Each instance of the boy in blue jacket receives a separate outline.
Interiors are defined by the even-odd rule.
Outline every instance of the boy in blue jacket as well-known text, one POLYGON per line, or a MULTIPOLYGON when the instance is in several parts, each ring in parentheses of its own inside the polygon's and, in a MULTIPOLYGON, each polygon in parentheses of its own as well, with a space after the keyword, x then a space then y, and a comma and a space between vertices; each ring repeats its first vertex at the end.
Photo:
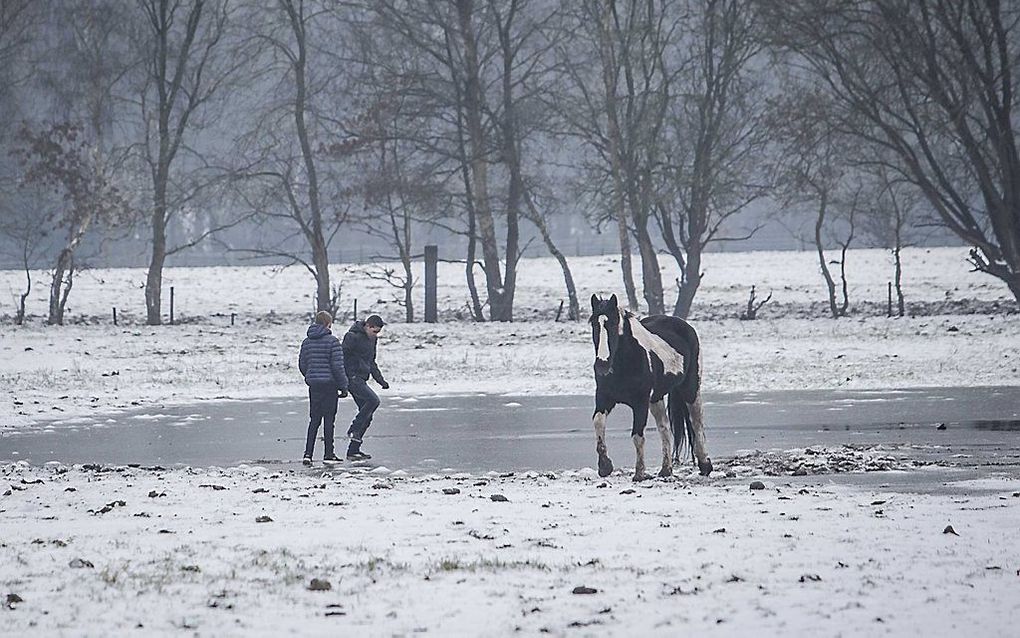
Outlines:
POLYGON ((343 351, 340 342, 331 332, 332 316, 327 311, 319 311, 315 317, 315 321, 307 330, 307 336, 302 342, 299 355, 299 368, 308 387, 310 416, 303 459, 303 465, 311 465, 314 445, 320 422, 324 425, 324 463, 340 462, 334 452, 334 428, 338 398, 347 397, 348 379, 345 371, 343 351))

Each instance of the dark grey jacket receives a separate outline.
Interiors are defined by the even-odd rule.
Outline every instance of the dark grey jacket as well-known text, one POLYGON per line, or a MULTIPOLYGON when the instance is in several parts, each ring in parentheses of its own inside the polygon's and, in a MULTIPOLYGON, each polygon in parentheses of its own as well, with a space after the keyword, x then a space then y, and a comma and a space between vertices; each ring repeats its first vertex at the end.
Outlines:
POLYGON ((343 353, 341 345, 337 338, 333 336, 330 330, 319 324, 312 324, 307 331, 307 337, 302 343, 299 355, 299 368, 308 386, 332 386, 338 389, 348 389, 348 378, 345 370, 343 353))
POLYGON ((363 321, 356 321, 345 335, 342 346, 343 350, 345 367, 349 375, 366 380, 371 376, 381 386, 385 381, 376 363, 376 339, 371 338, 366 332, 363 321))

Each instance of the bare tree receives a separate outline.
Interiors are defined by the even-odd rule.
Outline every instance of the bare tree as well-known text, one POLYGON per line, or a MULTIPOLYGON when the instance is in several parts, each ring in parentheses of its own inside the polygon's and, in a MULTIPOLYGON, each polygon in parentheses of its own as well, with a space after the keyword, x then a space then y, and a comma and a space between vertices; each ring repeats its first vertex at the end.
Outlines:
POLYGON ((349 220, 357 189, 356 181, 345 177, 342 170, 374 142, 377 125, 372 118, 373 104, 357 111, 345 94, 352 73, 347 67, 348 46, 336 46, 346 38, 343 19, 347 6, 301 0, 279 0, 271 8, 252 2, 246 20, 255 25, 249 44, 253 52, 248 71, 252 81, 265 88, 247 115, 252 124, 238 140, 244 166, 238 169, 243 206, 254 213, 258 230, 257 244, 239 249, 256 256, 286 259, 287 265, 301 264, 315 280, 314 308, 336 313, 340 287, 331 285, 330 249, 349 220))
POLYGON ((415 97, 417 114, 428 113, 429 123, 415 128, 402 125, 400 136, 434 159, 435 176, 457 194, 462 206, 453 217, 427 220, 467 237, 466 275, 474 318, 482 320, 482 304, 473 277, 479 246, 490 320, 511 322, 521 249, 520 222, 528 217, 528 177, 525 173, 525 141, 532 131, 519 112, 535 94, 545 40, 537 37, 546 14, 540 4, 519 0, 505 2, 464 0, 405 2, 385 0, 374 5, 378 25, 387 41, 416 61, 411 65, 384 60, 383 79, 403 81, 405 94, 415 97))
POLYGON ((529 220, 539 231, 544 244, 560 266, 569 302, 568 319, 579 319, 579 303, 569 264, 564 254, 557 246, 549 230, 547 221, 552 211, 539 209, 535 190, 542 187, 540 178, 534 167, 529 175, 524 166, 542 166, 537 153, 525 156, 526 148, 550 142, 543 136, 535 140, 547 127, 545 123, 549 118, 538 105, 542 96, 552 91, 556 76, 548 70, 554 64, 550 40, 546 37, 555 13, 527 0, 515 0, 504 8, 501 2, 489 0, 488 9, 496 28, 499 46, 501 100, 495 118, 502 140, 502 158, 508 172, 508 186, 506 198, 506 214, 508 226, 507 278, 516 286, 516 255, 512 271, 509 237, 519 235, 519 229, 509 227, 511 222, 516 226, 520 217, 529 220))
POLYGON ((539 232, 550 253, 560 266, 568 299, 568 320, 575 321, 580 319, 580 307, 576 287, 569 264, 566 257, 553 240, 549 229, 546 215, 538 209, 535 203, 532 189, 528 188, 525 192, 525 198, 526 208, 523 215, 535 225, 539 232))
POLYGON ((877 165, 868 170, 866 177, 875 196, 875 205, 866 211, 861 224, 863 231, 880 245, 890 251, 893 259, 893 275, 892 282, 896 295, 897 316, 905 316, 905 298, 903 290, 903 275, 902 252, 904 247, 914 245, 920 236, 923 226, 932 224, 922 219, 920 208, 924 197, 913 185, 893 176, 886 165, 877 165))
POLYGON ((399 274, 393 268, 383 268, 381 274, 371 276, 383 280, 402 291, 401 305, 405 308, 405 322, 410 323, 414 322, 413 290, 417 281, 413 274, 413 231, 416 220, 426 216, 428 210, 441 206, 446 197, 441 185, 433 182, 430 164, 408 166, 400 141, 382 135, 377 145, 378 169, 365 184, 366 214, 356 222, 368 234, 383 238, 396 252, 403 271, 399 274))
POLYGON ((889 153, 888 168, 920 189, 948 228, 973 247, 969 258, 976 269, 1003 280, 1020 305, 1020 179, 1020 154, 1016 135, 1020 33, 1020 5, 990 0, 798 0, 760 3, 776 42, 793 54, 792 62, 822 82, 852 134, 861 142, 875 146, 889 153))
POLYGON ((833 318, 844 317, 849 307, 846 273, 846 254, 854 238, 857 209, 861 206, 863 188, 855 154, 848 149, 845 136, 840 134, 829 102, 825 96, 807 86, 794 88, 787 97, 774 102, 770 125, 782 141, 777 150, 776 169, 780 174, 776 192, 787 205, 813 206, 815 210, 812 240, 818 259, 820 271, 826 283, 829 311, 833 318), (841 247, 841 258, 835 261, 840 267, 840 291, 831 272, 825 251, 832 243, 841 247), (842 299, 836 299, 839 291, 842 299))
POLYGON ((211 101, 233 77, 242 60, 226 55, 225 37, 228 19, 227 0, 137 0, 141 16, 137 29, 135 45, 143 66, 132 96, 141 118, 142 154, 150 183, 149 223, 152 245, 145 290, 147 321, 149 325, 161 325, 161 298, 163 270, 168 256, 194 246, 214 233, 236 224, 237 220, 215 225, 174 245, 168 243, 168 227, 175 216, 184 213, 220 175, 209 166, 207 157, 209 139, 197 144, 197 132, 206 127, 215 114, 211 101))
POLYGON ((750 0, 687 0, 681 38, 689 46, 671 85, 673 100, 668 119, 669 140, 664 168, 668 182, 655 209, 667 249, 681 270, 679 292, 673 311, 674 316, 688 317, 702 277, 702 256, 707 246, 713 242, 738 241, 750 238, 761 225, 742 231, 725 230, 727 222, 770 191, 772 178, 762 157, 767 153, 771 134, 766 121, 769 73, 750 0))
MULTIPOLYGON (((474 179, 469 158, 468 124, 465 107, 466 94, 465 68, 455 3, 426 0, 412 2, 381 0, 372 4, 369 16, 354 24, 358 40, 359 64, 362 70, 359 86, 368 87, 372 102, 385 93, 401 103, 401 112, 391 122, 385 134, 387 139, 399 141, 407 151, 403 154, 425 157, 431 167, 429 178, 446 189, 445 205, 432 211, 418 211, 416 219, 466 239, 465 277, 469 293, 471 314, 476 321, 484 321, 483 304, 475 280, 479 234, 474 179)), ((483 119, 486 131, 492 129, 489 121, 483 119)))
POLYGON ((488 109, 484 87, 483 57, 480 48, 482 26, 473 0, 455 0, 457 23, 453 32, 462 56, 463 91, 463 107, 466 135, 467 164, 470 168, 472 206, 478 222, 477 231, 482 245, 483 269, 485 273, 490 319, 494 321, 512 321, 519 242, 519 218, 520 176, 511 177, 510 191, 506 213, 505 265, 501 265, 499 243, 490 192, 489 157, 493 144, 489 139, 491 134, 485 127, 485 114, 488 109))
POLYGON ((105 173, 103 164, 95 159, 94 147, 84 138, 80 127, 66 123, 58 123, 38 132, 25 127, 19 134, 21 146, 16 150, 24 166, 24 180, 42 187, 56 189, 62 194, 64 205, 59 208, 54 222, 57 227, 66 229, 66 239, 58 255, 51 279, 48 322, 52 324, 62 324, 67 299, 72 287, 75 270, 75 253, 84 238, 95 224, 106 222, 116 223, 130 217, 130 211, 126 197, 105 173))
POLYGON ((628 0, 617 2, 590 1, 566 11, 564 29, 569 35, 558 49, 568 90, 558 105, 569 131, 587 144, 594 158, 587 166, 587 180, 616 229, 621 251, 621 271, 629 305, 638 307, 631 252, 631 237, 636 239, 642 262, 643 293, 650 313, 662 314, 664 307, 661 277, 649 229, 655 198, 654 167, 662 163, 660 139, 669 98, 668 91, 667 48, 676 29, 677 15, 670 10, 676 3, 667 1, 647 2, 628 0))
POLYGON ((14 259, 25 275, 25 286, 16 299, 15 320, 18 325, 23 325, 27 312, 26 304, 32 289, 32 271, 41 265, 45 244, 52 226, 55 213, 40 210, 43 205, 37 197, 10 197, 0 202, 0 236, 6 237, 5 253, 14 259), (27 214, 26 209, 30 206, 36 206, 35 211, 27 214))

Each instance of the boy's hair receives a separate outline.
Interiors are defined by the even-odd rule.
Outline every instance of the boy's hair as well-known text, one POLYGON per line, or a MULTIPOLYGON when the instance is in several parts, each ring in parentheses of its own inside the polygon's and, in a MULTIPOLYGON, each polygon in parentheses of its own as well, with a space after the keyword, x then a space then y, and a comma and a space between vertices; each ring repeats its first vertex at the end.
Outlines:
POLYGON ((326 326, 331 325, 333 321, 333 317, 329 312, 325 311, 318 311, 315 316, 315 323, 319 325, 326 326))
POLYGON ((368 317, 365 322, 365 326, 377 327, 382 328, 385 324, 381 317, 378 315, 373 314, 368 317))

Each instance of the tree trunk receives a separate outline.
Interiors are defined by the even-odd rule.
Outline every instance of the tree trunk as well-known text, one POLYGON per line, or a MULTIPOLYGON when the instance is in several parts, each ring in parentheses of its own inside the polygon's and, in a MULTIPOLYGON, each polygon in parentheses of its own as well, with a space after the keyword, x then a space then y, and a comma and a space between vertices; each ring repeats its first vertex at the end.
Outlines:
POLYGON ((321 233, 310 238, 316 283, 316 307, 318 311, 332 311, 328 253, 325 241, 321 233))
POLYGON ((411 269, 410 263, 405 263, 404 267, 405 273, 404 298, 405 312, 405 319, 406 323, 414 323, 414 310, 412 293, 413 291, 413 275, 411 269))
MULTIPOLYGON (((460 78, 458 74, 452 71, 453 67, 451 62, 451 79, 455 96, 457 145, 460 161, 460 171, 464 186, 465 204, 468 225, 465 270, 465 276, 470 298, 470 309, 474 322, 485 322, 482 304, 480 300, 474 274, 474 270, 477 254, 477 216, 472 196, 473 190, 470 168, 470 160, 465 139, 465 128, 464 99, 460 87, 460 78)), ((447 47, 449 51, 449 35, 447 35, 447 47)))
POLYGON ((575 321, 580 318, 580 308, 575 285, 567 259, 554 243, 544 219, 537 210, 530 196, 526 192, 525 199, 530 215, 529 219, 536 225, 547 248, 560 265, 563 275, 568 298, 568 320, 575 321))
MULTIPOLYGON (((485 135, 482 122, 483 102, 478 56, 472 22, 473 0, 457 0, 460 30, 464 47, 465 79, 464 107, 467 126, 473 189, 472 194, 482 246, 483 265, 489 302, 490 319, 494 321, 512 321, 512 305, 508 305, 504 298, 506 291, 502 280, 494 217, 491 208, 488 191, 487 165, 485 155, 485 135)), ((508 262, 517 256, 507 255, 508 262)))
MULTIPOLYGON (((519 222, 524 191, 515 104, 512 92, 513 88, 512 75, 514 56, 514 44, 511 40, 510 30, 512 18, 508 16, 507 21, 499 26, 499 37, 503 53, 502 90, 503 112, 503 155, 508 168, 509 180, 506 207, 506 261, 503 282, 503 294, 499 297, 500 307, 498 313, 501 321, 512 321, 516 282, 517 265, 519 256, 519 222)), ((510 12, 516 12, 516 4, 512 3, 510 12)))
POLYGON ((292 64, 295 75, 295 93, 294 109, 295 127, 299 142, 304 166, 308 181, 307 190, 311 226, 305 231, 313 251, 313 263, 315 270, 316 286, 316 304, 319 311, 329 311, 331 304, 328 250, 322 227, 322 215, 316 166, 305 119, 305 113, 307 106, 307 85, 306 80, 307 48, 303 14, 290 2, 283 3, 289 18, 297 47, 298 53, 292 64))
POLYGON ((849 215, 849 231, 846 241, 841 243, 840 273, 842 302, 839 311, 840 316, 846 316, 849 308, 847 272, 846 268, 848 251, 854 237, 855 231, 855 212, 857 204, 856 197, 854 203, 849 215))
POLYGON ((687 257, 683 271, 684 275, 683 280, 674 309, 674 316, 686 319, 690 313, 696 293, 700 285, 701 277, 700 267, 702 247, 696 242, 692 242, 688 248, 687 257))
POLYGON ((901 247, 899 244, 899 235, 897 235, 897 244, 894 253, 895 268, 894 281, 894 285, 897 296, 897 302, 898 316, 903 317, 905 314, 905 302, 902 287, 902 272, 901 247))
POLYGON ((622 155, 622 136, 615 101, 617 71, 615 67, 615 56, 612 50, 608 8, 600 12, 599 43, 606 105, 608 146, 614 190, 613 206, 616 219, 621 256, 621 272, 629 306, 637 310, 639 306, 633 275, 633 271, 624 195, 625 191, 622 155))
POLYGON ((166 257, 166 244, 165 193, 165 182, 161 188, 157 183, 156 200, 152 217, 152 248, 147 275, 145 294, 147 317, 147 325, 161 325, 161 294, 162 272, 166 257))
POLYGON ((16 325, 23 325, 26 314, 26 301, 31 292, 32 286, 32 282, 28 242, 31 240, 27 239, 24 245, 23 258, 22 262, 26 278, 26 287, 24 292, 20 295, 16 317, 16 325))
POLYGON ((31 292, 31 275, 30 270, 26 268, 26 287, 24 292, 20 295, 16 317, 16 325, 23 325, 26 314, 26 301, 31 292))
POLYGON ((63 325, 64 306, 61 300, 66 300, 66 296, 63 292, 65 273, 73 267, 73 250, 65 247, 59 254, 52 278, 50 291, 48 325, 63 325))
POLYGON ((474 268, 476 261, 475 255, 476 253, 475 238, 470 238, 469 243, 468 252, 466 262, 466 277, 470 298, 472 315, 475 322, 485 322, 485 317, 474 277, 474 268))
POLYGON ((410 250, 411 250, 411 221, 410 216, 405 209, 403 216, 403 229, 404 241, 401 247, 401 254, 404 271, 404 293, 405 319, 406 323, 414 323, 414 308, 412 295, 414 282, 410 250))
POLYGON ((633 274, 632 257, 629 237, 629 233, 626 221, 626 216, 621 205, 617 210, 616 216, 617 220, 618 237, 620 245, 620 255, 621 273, 629 306, 637 310, 639 306, 633 274))
POLYGON ((846 316, 849 307, 848 292, 848 284, 846 274, 846 259, 849 242, 843 245, 841 252, 840 271, 841 294, 842 299, 839 311, 839 316, 846 316))
POLYGON ((65 305, 72 283, 74 264, 74 253, 87 232, 92 220, 92 213, 88 212, 72 227, 69 233, 67 243, 59 255, 51 284, 48 323, 52 325, 62 325, 65 305), (64 284, 65 274, 67 279, 65 289, 64 284))
POLYGON ((170 213, 167 196, 170 178, 170 168, 182 141, 183 132, 194 107, 186 104, 172 132, 170 120, 181 91, 182 80, 191 57, 191 48, 202 16, 204 3, 198 2, 193 5, 186 20, 184 39, 178 51, 170 51, 169 36, 176 9, 162 1, 158 7, 152 4, 149 16, 155 40, 155 82, 158 88, 157 155, 153 163, 150 157, 153 185, 152 239, 153 243, 145 290, 147 319, 148 325, 161 325, 161 295, 162 271, 167 257, 166 229, 170 213))
POLYGON ((823 192, 815 224, 814 235, 815 244, 821 270, 827 286, 828 296, 828 300, 831 316, 838 319, 841 316, 836 302, 836 287, 827 265, 825 258, 822 239, 822 230, 827 208, 827 196, 823 192))
MULTIPOLYGON (((647 216, 640 220, 634 219, 637 230, 637 240, 642 262, 643 293, 648 307, 648 314, 655 315, 660 315, 665 313, 662 279, 656 252, 650 236, 647 230, 647 216)), ((636 217, 645 213, 636 211, 634 215, 636 217)))
POLYGON ((476 214, 472 198, 472 184, 463 135, 461 107, 458 103, 458 145, 462 159, 461 166, 461 173, 465 191, 465 205, 468 219, 466 264, 465 275, 470 297, 470 306, 473 318, 477 322, 485 322, 483 311, 474 277, 474 268, 476 260, 477 236, 476 214))

